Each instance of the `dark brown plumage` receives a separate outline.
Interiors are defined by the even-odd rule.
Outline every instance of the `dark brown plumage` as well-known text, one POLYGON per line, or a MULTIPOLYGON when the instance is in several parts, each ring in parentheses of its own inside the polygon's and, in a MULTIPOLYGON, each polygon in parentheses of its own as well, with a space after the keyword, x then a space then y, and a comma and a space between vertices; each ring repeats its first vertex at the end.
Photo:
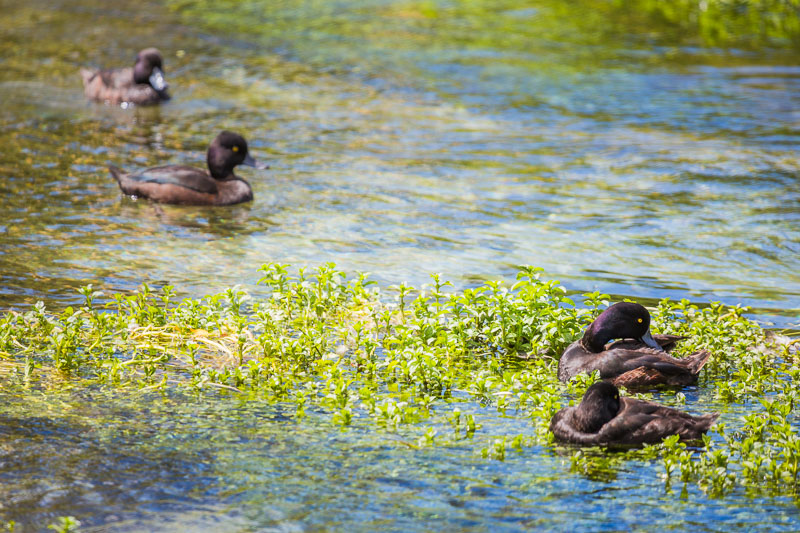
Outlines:
POLYGON ((240 164, 261 169, 269 167, 258 163, 249 155, 246 140, 241 135, 223 130, 210 144, 207 153, 207 163, 209 171, 183 165, 170 165, 151 168, 133 173, 127 173, 117 167, 109 166, 109 170, 119 184, 121 190, 126 194, 149 199, 161 203, 191 205, 230 205, 249 201, 253 199, 252 189, 248 183, 234 174, 233 169, 240 164))
POLYGON ((559 441, 583 445, 634 445, 659 442, 666 437, 677 434, 683 440, 698 440, 713 424, 719 415, 715 413, 706 415, 694 416, 684 412, 650 402, 631 398, 621 398, 617 387, 607 382, 598 382, 588 388, 579 405, 562 409, 555 414, 550 424, 550 430, 559 441))
POLYGON ((163 68, 163 60, 160 52, 154 48, 148 48, 138 52, 134 67, 128 68, 102 70, 80 69, 86 96, 90 99, 111 104, 130 103, 140 105, 150 105, 169 99, 167 91, 168 86, 164 79, 163 68))
POLYGON ((558 376, 561 381, 567 381, 579 373, 590 373, 598 369, 601 378, 611 380, 616 385, 629 388, 659 385, 681 386, 695 383, 700 370, 711 355, 709 351, 700 351, 681 359, 669 356, 665 350, 670 350, 684 336, 658 335, 654 338, 649 331, 650 313, 641 305, 622 301, 611 306, 598 316, 586 330, 582 338, 569 346, 559 360, 558 376), (614 343, 606 344, 613 339, 619 339, 614 343))

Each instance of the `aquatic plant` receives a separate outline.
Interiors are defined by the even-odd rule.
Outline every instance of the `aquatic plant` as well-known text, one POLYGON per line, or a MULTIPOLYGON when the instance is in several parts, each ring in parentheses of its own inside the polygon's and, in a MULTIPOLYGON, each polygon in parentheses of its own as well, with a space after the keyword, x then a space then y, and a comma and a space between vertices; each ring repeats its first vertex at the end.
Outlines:
POLYGON ((611 4, 616 8, 615 15, 627 17, 632 24, 636 19, 651 26, 664 28, 667 32, 680 33, 698 39, 701 43, 711 46, 746 46, 754 48, 766 45, 797 48, 800 44, 800 5, 794 0, 682 0, 671 2, 660 2, 656 0, 617 0, 611 4))
POLYGON ((69 533, 78 530, 81 523, 80 521, 71 516, 62 516, 64 517, 59 517, 58 522, 48 526, 48 529, 52 529, 58 533, 69 533))
MULTIPOLYGON (((580 375, 565 385, 556 378, 557 358, 608 302, 608 296, 597 293, 585 294, 579 307, 557 281, 542 279, 541 269, 523 266, 512 285, 496 280, 458 291, 435 273, 430 284, 417 289, 401 283, 382 290, 362 272, 351 278, 328 263, 314 270, 273 263, 260 268, 269 297, 255 299, 239 286, 201 299, 176 300, 172 286, 154 290, 145 284, 133 294, 115 294, 109 299, 89 285, 80 290, 85 303, 53 314, 39 303, 25 313, 7 312, 0 319, 0 384, 5 388, 109 387, 121 391, 184 389, 258 397, 283 405, 300 421, 311 408, 335 427, 370 427, 394 435, 410 448, 468 444, 486 459, 501 460, 530 446, 546 446, 564 457, 570 471, 604 479, 627 460, 663 464, 665 486, 669 491, 677 483, 695 483, 708 493, 719 494, 741 487, 749 491, 798 495, 797 478, 800 467, 800 443, 794 418, 800 368, 796 348, 768 333, 746 317, 747 308, 663 300, 652 312, 654 331, 690 336, 675 352, 680 355, 704 348, 714 353, 701 376, 700 387, 710 392, 724 417, 698 449, 671 438, 658 445, 617 453, 594 449, 573 451, 555 446, 547 427, 553 414, 568 402, 576 400, 598 375, 580 375), (531 421, 527 434, 505 434, 496 423, 485 427, 481 419, 487 408, 503 416, 531 421), (747 401, 750 407, 745 417, 726 416, 727 409, 747 401)), ((661 401, 686 404, 684 393, 664 392, 661 401)))

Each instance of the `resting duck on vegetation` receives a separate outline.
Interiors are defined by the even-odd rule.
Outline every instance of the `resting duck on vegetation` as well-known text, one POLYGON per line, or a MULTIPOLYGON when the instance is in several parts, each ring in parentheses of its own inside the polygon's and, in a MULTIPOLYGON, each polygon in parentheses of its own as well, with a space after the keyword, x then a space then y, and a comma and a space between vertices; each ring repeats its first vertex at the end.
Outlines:
POLYGON ((562 409, 555 414, 550 424, 550 430, 558 441, 584 445, 632 445, 660 442, 663 438, 677 434, 683 440, 698 440, 713 424, 719 415, 715 413, 699 416, 694 416, 684 412, 650 402, 631 398, 620 398, 618 387, 608 382, 601 381, 594 384, 587 389, 580 404, 562 409))
POLYGON ((151 168, 132 173, 128 173, 115 166, 109 166, 109 170, 119 184, 121 190, 126 194, 149 199, 158 203, 193 205, 230 205, 249 201, 253 199, 252 189, 248 183, 234 174, 233 170, 238 164, 263 169, 269 166, 257 163, 249 153, 247 143, 241 135, 223 130, 212 142, 207 151, 207 161, 208 171, 192 167, 179 165, 170 165, 151 168))
POLYGON ((154 48, 147 48, 138 53, 134 67, 116 69, 100 70, 80 69, 86 96, 90 99, 111 104, 130 103, 140 105, 155 104, 170 98, 167 92, 168 86, 164 78, 163 67, 163 60, 160 52, 154 48))
POLYGON ((616 386, 639 387, 665 384, 672 386, 681 386, 696 383, 699 372, 710 356, 710 352, 703 350, 681 359, 668 356, 665 350, 671 350, 677 342, 685 337, 670 335, 650 335, 650 314, 644 307, 635 303, 621 302, 613 305, 604 311, 589 325, 581 339, 571 344, 560 358, 557 375, 561 381, 567 381, 581 372, 590 373, 598 369, 601 378, 611 380, 616 386), (618 341, 607 345, 613 338, 618 341))

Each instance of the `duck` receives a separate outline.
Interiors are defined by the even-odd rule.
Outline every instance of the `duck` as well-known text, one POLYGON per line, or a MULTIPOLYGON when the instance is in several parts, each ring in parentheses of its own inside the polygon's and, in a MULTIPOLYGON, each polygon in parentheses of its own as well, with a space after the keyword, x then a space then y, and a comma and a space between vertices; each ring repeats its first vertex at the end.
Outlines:
POLYGON ((108 167, 123 193, 159 203, 186 205, 211 205, 216 206, 231 205, 251 201, 253 197, 252 190, 248 182, 234 174, 233 169, 239 165, 250 166, 259 169, 266 169, 268 165, 257 163, 249 153, 246 140, 239 134, 223 130, 210 144, 207 151, 207 170, 181 165, 169 165, 150 168, 131 173, 112 165, 108 167))
POLYGON ((620 397, 619 389, 613 384, 607 381, 599 381, 587 389, 579 405, 563 408, 554 415, 549 426, 557 441, 582 445, 635 445, 660 442, 663 438, 673 435, 678 435, 680 439, 688 441, 699 440, 709 429, 718 417, 718 413, 695 416, 688 413, 651 402, 627 397, 620 397))
POLYGON ((700 371, 712 354, 704 349, 683 358, 676 358, 666 354, 679 342, 687 337, 672 335, 652 335, 650 331, 650 314, 644 306, 631 302, 618 302, 605 309, 586 329, 581 339, 568 346, 559 360, 558 375, 560 380, 565 382, 581 372, 590 373, 598 369, 601 379, 611 380, 615 385, 630 388, 638 388, 658 385, 683 386, 696 383, 700 371), (615 338, 616 342, 608 343, 615 338))
POLYGON ((133 67, 103 70, 81 69, 85 93, 88 99, 116 105, 121 104, 152 105, 169 99, 168 85, 164 78, 163 59, 159 50, 155 48, 145 48, 138 53, 133 67))

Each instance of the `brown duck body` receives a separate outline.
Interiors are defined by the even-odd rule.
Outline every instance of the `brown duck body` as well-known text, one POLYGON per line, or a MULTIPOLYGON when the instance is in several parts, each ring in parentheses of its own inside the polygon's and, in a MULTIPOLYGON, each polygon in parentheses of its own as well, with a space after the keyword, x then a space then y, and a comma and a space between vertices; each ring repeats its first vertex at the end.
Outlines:
POLYGON ((133 68, 121 68, 123 69, 100 70, 81 69, 80 73, 83 79, 85 95, 90 99, 115 105, 125 102, 140 105, 152 105, 170 99, 167 91, 156 91, 151 85, 144 83, 135 83, 133 68))
POLYGON ((156 48, 147 48, 142 50, 137 54, 135 63, 132 68, 125 68, 102 70, 81 69, 85 93, 90 99, 111 104, 131 103, 138 105, 146 105, 155 104, 170 98, 167 92, 168 86, 164 78, 163 67, 163 59, 161 54, 156 48))
POLYGON ((268 167, 255 161, 248 151, 247 143, 241 135, 223 130, 211 143, 207 151, 207 170, 181 165, 170 165, 151 168, 132 173, 128 173, 117 167, 109 165, 109 169, 124 193, 162 203, 188 205, 231 205, 253 200, 252 189, 248 183, 234 174, 234 168, 239 165, 251 166, 262 169, 268 167))
POLYGON ((562 409, 551 419, 550 430, 559 441, 583 445, 634 445, 659 442, 664 438, 676 434, 683 440, 698 440, 711 427, 718 417, 718 413, 696 416, 651 402, 629 398, 620 398, 616 386, 606 382, 599 382, 588 389, 579 405, 562 409))
POLYGON ((183 205, 231 205, 253 200, 252 189, 246 181, 231 173, 229 177, 219 180, 212 177, 208 172, 189 166, 170 165, 152 168, 134 173, 127 173, 117 167, 109 166, 109 170, 118 182, 121 190, 126 194, 144 198, 160 203, 183 205))
POLYGON ((699 372, 711 355, 709 351, 700 351, 683 358, 676 358, 667 354, 683 336, 652 335, 654 339, 663 347, 662 352, 635 340, 623 340, 608 344, 600 353, 590 352, 579 339, 566 349, 559 362, 558 376, 561 381, 568 381, 579 373, 591 373, 598 369, 601 379, 610 379, 615 385, 630 388, 660 385, 681 386, 693 384, 697 382, 699 372))
POLYGON ((652 335, 649 330, 650 320, 649 312, 641 305, 629 302, 621 302, 611 306, 598 316, 586 330, 583 337, 569 346, 559 359, 558 376, 561 381, 567 381, 579 373, 599 371, 601 378, 610 380, 616 385, 630 388, 660 385, 681 386, 696 383, 700 371, 711 355, 708 351, 700 351, 681 359, 666 354, 684 337, 669 335, 652 335), (609 344, 611 339, 619 339, 609 344))

